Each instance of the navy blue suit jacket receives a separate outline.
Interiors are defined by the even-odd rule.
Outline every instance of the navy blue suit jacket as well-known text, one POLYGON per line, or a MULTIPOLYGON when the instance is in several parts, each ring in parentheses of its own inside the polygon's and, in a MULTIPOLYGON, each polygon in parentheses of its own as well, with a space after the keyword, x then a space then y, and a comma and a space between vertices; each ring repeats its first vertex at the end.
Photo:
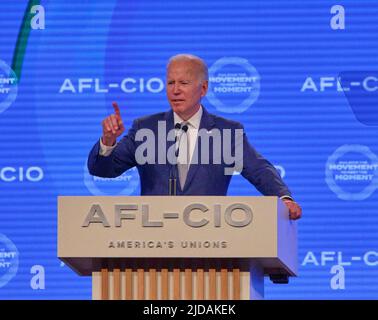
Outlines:
MULTIPOLYGON (((158 131, 158 121, 166 121, 166 127, 167 133, 174 128, 173 110, 136 119, 128 133, 119 142, 111 154, 106 157, 99 155, 100 143, 96 143, 89 154, 88 167, 90 174, 101 177, 115 178, 136 165, 139 173, 141 184, 141 195, 169 195, 169 177, 178 170, 175 165, 165 164, 158 164, 157 159, 158 150, 155 151, 156 159, 155 163, 138 164, 135 158, 135 151, 142 142, 134 140, 137 130, 147 128, 153 131, 156 137, 156 145, 160 146, 157 141, 158 131)), ((177 195, 226 195, 232 175, 224 175, 224 168, 233 167, 222 160, 220 164, 212 164, 212 144, 210 143, 209 164, 191 164, 185 184, 182 190, 178 181, 177 186, 177 195)), ((250 144, 244 132, 243 137, 243 165, 241 174, 264 195, 282 196, 291 194, 289 190, 272 164, 261 156, 250 144)), ((208 113, 204 107, 199 129, 205 129, 209 131, 215 128, 220 129, 231 129, 232 133, 236 129, 243 129, 242 124, 208 113)), ((167 142, 165 152, 175 141, 167 142)), ((199 138, 195 147, 201 150, 199 138)), ((199 150, 199 160, 202 154, 199 150)), ((230 139, 234 142, 234 138, 230 139)))

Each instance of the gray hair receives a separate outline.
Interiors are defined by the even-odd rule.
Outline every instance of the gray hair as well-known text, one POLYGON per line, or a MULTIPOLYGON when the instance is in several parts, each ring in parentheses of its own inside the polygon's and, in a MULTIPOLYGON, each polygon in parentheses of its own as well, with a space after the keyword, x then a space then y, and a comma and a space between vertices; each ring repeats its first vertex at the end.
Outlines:
POLYGON ((178 54, 173 56, 169 59, 169 60, 167 64, 167 69, 168 69, 171 63, 177 61, 181 61, 185 60, 190 62, 196 65, 196 66, 200 72, 200 76, 202 81, 208 81, 209 77, 208 76, 208 68, 204 60, 197 56, 190 54, 178 54))

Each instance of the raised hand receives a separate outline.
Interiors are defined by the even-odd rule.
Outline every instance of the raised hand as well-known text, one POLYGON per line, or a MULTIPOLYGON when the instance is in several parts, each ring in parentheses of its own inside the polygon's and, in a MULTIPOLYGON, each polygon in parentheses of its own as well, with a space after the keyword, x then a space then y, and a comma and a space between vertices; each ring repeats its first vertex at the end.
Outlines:
POLYGON ((102 127, 103 131, 102 138, 102 143, 107 146, 113 146, 116 142, 117 137, 119 137, 124 131, 125 130, 120 111, 118 104, 115 102, 113 102, 112 105, 114 109, 114 113, 110 115, 102 121, 102 127))

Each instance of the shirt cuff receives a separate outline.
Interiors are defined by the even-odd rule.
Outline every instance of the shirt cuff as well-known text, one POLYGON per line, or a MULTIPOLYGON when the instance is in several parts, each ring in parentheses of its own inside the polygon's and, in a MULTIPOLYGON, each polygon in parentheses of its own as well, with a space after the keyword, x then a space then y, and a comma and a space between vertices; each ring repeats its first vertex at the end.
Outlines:
POLYGON ((294 200, 291 196, 285 195, 280 197, 281 200, 285 200, 294 201, 294 200))
POLYGON ((100 146, 99 155, 106 157, 110 155, 115 147, 116 147, 117 144, 116 144, 113 146, 107 146, 102 143, 102 139, 100 137, 100 146))

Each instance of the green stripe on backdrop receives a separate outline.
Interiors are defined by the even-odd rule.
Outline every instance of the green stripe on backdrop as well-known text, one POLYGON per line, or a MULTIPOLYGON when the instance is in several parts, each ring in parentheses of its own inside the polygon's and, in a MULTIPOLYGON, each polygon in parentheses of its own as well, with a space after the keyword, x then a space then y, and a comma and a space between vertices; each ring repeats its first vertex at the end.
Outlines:
POLYGON ((20 81, 23 62, 29 36, 31 28, 30 22, 33 15, 31 12, 31 8, 35 5, 39 5, 41 0, 29 0, 28 4, 25 11, 23 19, 18 36, 13 56, 12 64, 12 68, 17 76, 19 82, 20 81))

